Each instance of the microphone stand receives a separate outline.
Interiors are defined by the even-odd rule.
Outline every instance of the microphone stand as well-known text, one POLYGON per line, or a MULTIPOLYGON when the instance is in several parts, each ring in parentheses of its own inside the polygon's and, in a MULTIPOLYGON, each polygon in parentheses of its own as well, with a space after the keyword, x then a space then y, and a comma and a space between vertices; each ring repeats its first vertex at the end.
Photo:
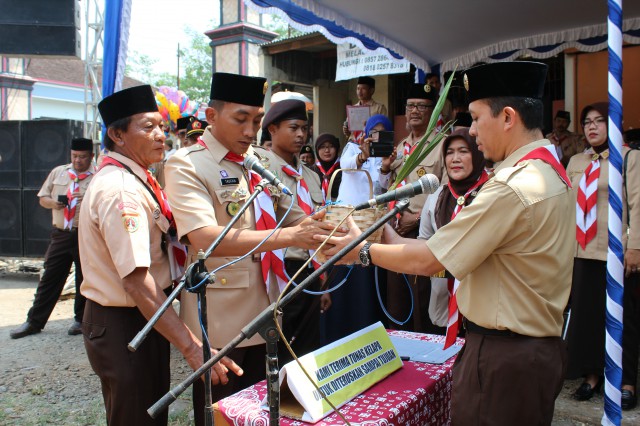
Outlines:
MULTIPOLYGON (((146 411, 154 418, 172 403, 194 382, 217 362, 229 353, 244 340, 252 337, 255 333, 259 333, 267 341, 273 337, 273 332, 277 334, 273 320, 273 313, 276 303, 272 303, 241 330, 239 334, 234 338, 215 355, 182 382, 178 384, 146 411)), ((403 199, 398 202, 395 207, 372 225, 353 241, 347 245, 281 299, 279 307, 285 306, 314 281, 321 276, 324 272, 397 214, 408 207, 409 203, 408 199, 403 199)), ((268 386, 268 395, 270 414, 270 426, 277 426, 279 422, 279 393, 279 380, 275 381, 276 386, 268 386)))
POLYGON ((197 256, 198 260, 188 267, 182 280, 143 328, 127 346, 130 351, 135 352, 160 318, 169 307, 184 287, 189 291, 196 288, 200 307, 200 319, 203 330, 203 354, 204 364, 198 371, 203 370, 198 377, 204 373, 205 377, 205 424, 213 426, 213 413, 211 379, 211 373, 210 369, 217 360, 212 363, 204 371, 203 368, 211 358, 211 348, 204 336, 207 335, 207 308, 206 293, 207 285, 215 282, 215 276, 209 275, 204 262, 220 244, 224 238, 247 209, 253 204, 253 200, 263 191, 269 182, 267 179, 263 179, 255 187, 253 192, 205 252, 199 250, 197 256))

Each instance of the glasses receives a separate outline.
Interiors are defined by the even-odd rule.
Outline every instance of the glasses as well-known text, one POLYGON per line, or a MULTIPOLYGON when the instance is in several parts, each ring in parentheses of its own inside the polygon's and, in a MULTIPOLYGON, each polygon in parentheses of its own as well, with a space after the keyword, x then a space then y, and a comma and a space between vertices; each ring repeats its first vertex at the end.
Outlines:
POLYGON ((318 146, 318 151, 328 149, 335 149, 335 146, 330 144, 324 144, 319 147, 318 146))
POLYGON ((414 110, 412 109, 416 109, 420 112, 424 112, 428 109, 435 107, 431 104, 432 105, 424 104, 417 104, 409 103, 405 105, 407 111, 414 110))
POLYGON ((593 124, 597 125, 595 126, 597 127, 601 125, 605 125, 607 121, 607 119, 603 117, 598 117, 593 120, 583 120, 582 125, 585 129, 593 124))

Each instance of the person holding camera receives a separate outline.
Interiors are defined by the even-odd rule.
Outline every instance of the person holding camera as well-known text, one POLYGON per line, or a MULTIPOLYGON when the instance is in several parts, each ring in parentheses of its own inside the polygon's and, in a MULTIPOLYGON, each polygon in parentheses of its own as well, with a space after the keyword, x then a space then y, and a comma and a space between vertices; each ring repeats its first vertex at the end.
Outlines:
MULTIPOLYGON (((365 126, 365 136, 361 141, 355 140, 351 140, 347 142, 340 158, 340 164, 342 169, 353 169, 364 170, 370 175, 375 187, 378 181, 378 175, 382 158, 372 156, 370 147, 375 137, 376 141, 379 130, 386 131, 392 131, 392 125, 389 119, 385 115, 377 114, 368 119, 365 126)), ((370 198, 368 192, 369 181, 365 173, 354 171, 344 171, 342 177, 338 197, 342 204, 347 204, 356 205, 370 198)))
POLYGON ((45 326, 58 300, 63 289, 72 264, 75 264, 75 277, 76 291, 74 309, 74 322, 68 330, 69 335, 81 335, 81 324, 86 298, 80 294, 79 289, 83 279, 78 248, 78 216, 82 199, 95 172, 93 161, 93 143, 91 139, 78 138, 71 140, 71 163, 53 168, 38 194, 40 206, 51 210, 53 227, 50 243, 45 255, 44 272, 37 288, 33 304, 27 315, 27 321, 17 328, 10 331, 11 338, 16 339, 39 333, 45 326))
MULTIPOLYGON (((366 268, 339 266, 330 274, 329 288, 337 287, 343 280, 347 281, 331 294, 331 308, 325 311, 322 317, 324 332, 322 338, 324 343, 330 343, 383 319, 384 316, 378 302, 375 288, 372 284, 375 279, 373 268, 366 268), (358 309, 353 308, 354 300, 358 300, 358 309)), ((379 165, 382 159, 378 157, 372 157, 378 147, 380 132, 385 132, 391 133, 393 129, 390 120, 384 115, 378 114, 369 118, 365 125, 365 132, 366 138, 359 144, 349 140, 344 149, 339 163, 343 169, 352 169, 365 170, 370 174, 375 188, 378 184, 377 180, 379 165)), ((339 189, 338 200, 340 204, 356 205, 369 199, 369 181, 365 174, 359 171, 346 171, 341 173, 342 179, 339 189)), ((393 150, 392 143, 389 151, 393 150)))

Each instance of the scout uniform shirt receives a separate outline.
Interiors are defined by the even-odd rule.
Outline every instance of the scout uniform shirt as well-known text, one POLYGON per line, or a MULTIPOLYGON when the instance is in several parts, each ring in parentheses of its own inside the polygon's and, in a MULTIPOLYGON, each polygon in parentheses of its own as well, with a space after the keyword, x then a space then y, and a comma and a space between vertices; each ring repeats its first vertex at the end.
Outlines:
MULTIPOLYGON (((286 186, 290 189, 293 194, 293 199, 297 204, 297 179, 286 174, 282 171, 282 167, 288 165, 288 163, 272 151, 268 151, 261 148, 255 148, 259 155, 269 158, 270 167, 270 171, 276 175, 282 182, 286 186)), ((307 185, 313 203, 312 210, 324 203, 320 180, 318 174, 303 164, 302 169, 302 176, 307 185)), ((297 260, 306 261, 309 257, 309 251, 298 247, 288 247, 285 253, 285 259, 290 260, 297 260)), ((299 159, 296 159, 297 165, 293 167, 297 172, 300 163, 299 159)))
POLYGON ((85 195, 80 214, 79 245, 84 280, 81 286, 81 293, 86 297, 103 306, 126 307, 135 307, 135 302, 122 287, 122 279, 139 267, 148 268, 157 285, 164 290, 171 285, 170 268, 167 255, 162 248, 163 233, 169 229, 169 222, 161 213, 160 207, 145 187, 146 177, 144 169, 134 161, 115 152, 111 152, 107 155, 134 171, 135 176, 123 168, 112 165, 105 166, 96 174, 85 195))
MULTIPOLYGON (((407 185, 417 181, 423 176, 427 174, 434 174, 439 180, 441 184, 447 183, 448 179, 442 153, 442 142, 440 142, 405 179, 407 185)), ((395 179, 397 174, 404 162, 404 143, 407 142, 413 146, 411 135, 409 135, 399 143, 396 149, 397 155, 396 159, 391 165, 389 173, 385 174, 379 173, 378 180, 381 186, 388 189, 395 179)), ((410 203, 406 211, 415 214, 420 214, 429 194, 420 194, 409 199, 410 203)), ((416 144, 421 138, 415 141, 416 144)))
POLYGON ((540 140, 521 147, 504 160, 495 170, 495 175, 482 187, 473 203, 461 210, 454 220, 440 229, 425 243, 445 268, 461 281, 457 294, 459 310, 469 321, 486 328, 502 330, 507 329, 519 334, 536 337, 560 336, 563 322, 563 314, 570 292, 572 270, 571 265, 575 248, 575 201, 570 190, 551 166, 542 160, 518 161, 534 149, 550 144, 548 140, 540 140))
POLYGON ((562 164, 566 166, 572 156, 585 150, 585 141, 578 135, 568 131, 558 137, 554 132, 552 132, 545 136, 553 143, 557 150, 562 164))
MULTIPOLYGON (((387 109, 385 105, 381 103, 376 102, 374 99, 371 99, 367 105, 369 106, 370 116, 381 114, 386 116, 387 114, 387 109)), ((359 101, 353 106, 366 106, 360 101, 359 101)))
MULTIPOLYGON (((66 195, 71 183, 71 179, 68 172, 69 170, 73 170, 72 164, 67 164, 56 167, 51 171, 37 195, 39 197, 49 197, 58 202, 58 195, 66 195)), ((64 209, 51 209, 52 213, 52 223, 55 228, 64 229, 64 209)), ((78 182, 79 186, 79 192, 84 195, 96 171, 92 163, 87 171, 92 173, 88 177, 78 182)), ((73 222, 73 228, 77 229, 79 220, 78 220, 82 199, 76 206, 75 214, 73 222)))
MULTIPOLYGON (((215 139, 208 128, 201 137, 207 148, 198 144, 179 150, 165 164, 166 191, 177 226, 178 234, 185 244, 189 243, 185 236, 192 231, 208 226, 225 226, 250 194, 248 183, 242 166, 224 158, 229 151, 215 139)), ((208 333, 213 348, 220 348, 237 336, 241 329, 268 306, 270 301, 263 279, 259 254, 255 254, 217 272, 214 283, 207 286, 208 333)), ((198 314, 196 294, 182 292, 180 316, 195 335, 201 336, 198 314)), ((278 221, 285 214, 292 197, 273 191, 272 196, 278 221)), ((255 230, 255 213, 252 205, 235 224, 234 229, 255 230)), ((218 257, 214 254, 205 261, 207 270, 211 271, 238 258, 234 257, 218 257)), ((284 222, 285 227, 297 222, 306 215, 295 205, 284 222)), ((250 339, 243 341, 239 346, 249 346, 264 343, 263 339, 257 334, 250 339)), ((187 263, 193 263, 198 255, 190 244, 187 263)), ((254 155, 254 148, 250 147, 246 155, 254 155)), ((272 167, 263 163, 266 169, 272 167)))
MULTIPOLYGON (((609 204, 608 197, 609 149, 601 152, 600 161, 600 174, 598 179, 596 208, 597 216, 596 222, 597 232, 593 240, 588 243, 584 250, 577 242, 574 234, 575 252, 575 257, 579 258, 606 261, 608 249, 608 210, 609 204)), ((640 150, 631 150, 627 160, 627 174, 626 178, 628 195, 623 193, 623 216, 622 220, 623 232, 623 243, 625 248, 640 249, 640 150), (630 209, 630 225, 627 231, 627 201, 630 209)), ((572 183, 573 188, 574 202, 573 211, 575 215, 579 183, 586 169, 593 159, 595 152, 591 147, 584 152, 576 155, 571 158, 567 167, 567 173, 572 183)), ((630 148, 624 147, 622 153, 623 158, 630 148)))

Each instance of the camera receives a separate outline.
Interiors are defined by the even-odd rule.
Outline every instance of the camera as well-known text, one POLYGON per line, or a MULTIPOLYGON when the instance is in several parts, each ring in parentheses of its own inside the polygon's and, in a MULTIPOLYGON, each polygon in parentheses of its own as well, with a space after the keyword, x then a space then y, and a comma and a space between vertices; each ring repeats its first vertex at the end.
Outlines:
POLYGON ((64 204, 65 206, 68 205, 68 198, 66 194, 62 195, 58 195, 58 202, 64 204))
POLYGON ((370 145, 370 157, 387 157, 391 155, 395 149, 394 144, 394 131, 378 131, 376 132, 372 132, 370 136, 371 136, 373 140, 370 145))

